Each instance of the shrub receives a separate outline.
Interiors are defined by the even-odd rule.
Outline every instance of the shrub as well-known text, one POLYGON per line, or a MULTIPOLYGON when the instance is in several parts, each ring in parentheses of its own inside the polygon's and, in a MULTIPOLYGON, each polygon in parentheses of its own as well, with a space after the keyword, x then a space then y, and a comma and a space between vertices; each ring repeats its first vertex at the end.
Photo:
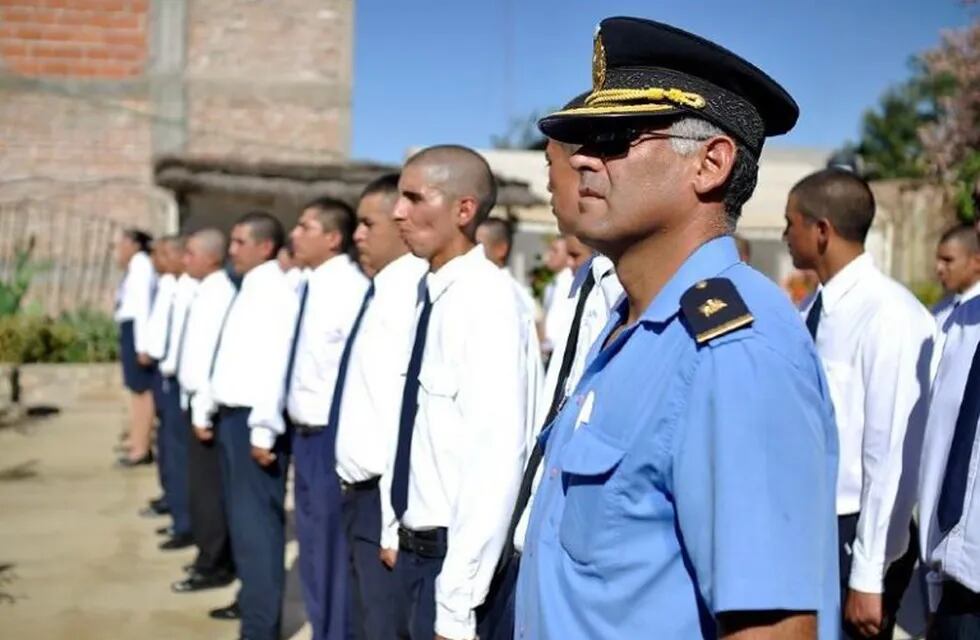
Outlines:
POLYGON ((114 361, 118 356, 117 328, 112 318, 105 314, 86 310, 63 314, 57 318, 19 314, 0 317, 0 361, 20 364, 31 363, 81 363, 114 361))

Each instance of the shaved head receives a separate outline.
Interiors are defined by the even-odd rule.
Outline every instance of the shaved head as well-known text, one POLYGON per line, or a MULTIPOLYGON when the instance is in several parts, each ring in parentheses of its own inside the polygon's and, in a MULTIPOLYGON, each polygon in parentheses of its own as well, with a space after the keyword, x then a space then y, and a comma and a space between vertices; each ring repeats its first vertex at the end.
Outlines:
POLYGON ((198 231, 193 234, 190 239, 196 243, 200 251, 212 258, 219 264, 223 263, 226 257, 227 245, 225 236, 220 230, 212 228, 207 228, 198 231))
POLYGON ((478 203, 472 230, 488 217, 491 210, 496 203, 497 191, 495 179, 489 165, 483 157, 467 147, 456 145, 439 145, 427 148, 415 154, 406 162, 405 166, 419 166, 424 168, 428 184, 454 199, 472 198, 478 203))

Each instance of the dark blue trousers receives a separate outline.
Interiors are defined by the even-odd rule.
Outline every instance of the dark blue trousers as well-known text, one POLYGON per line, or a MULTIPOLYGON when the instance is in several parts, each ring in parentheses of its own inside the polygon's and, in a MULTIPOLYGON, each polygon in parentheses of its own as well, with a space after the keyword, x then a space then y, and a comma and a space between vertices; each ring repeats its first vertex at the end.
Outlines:
POLYGON ((980 594, 972 592, 954 581, 948 581, 943 584, 942 596, 928 636, 928 640, 968 640, 980 638, 980 594))
POLYGON ((220 407, 215 425, 225 492, 232 551, 241 585, 238 600, 242 615, 240 635, 249 640, 279 640, 285 578, 284 560, 285 544, 285 521, 284 506, 288 453, 281 445, 282 437, 276 447, 277 460, 268 467, 262 467, 252 459, 247 420, 250 409, 220 407))
POLYGON ((160 425, 158 432, 158 449, 166 453, 159 459, 165 498, 169 506, 175 535, 189 535, 191 531, 191 524, 189 496, 188 441, 189 434, 184 421, 184 414, 180 404, 180 391, 176 377, 164 376, 161 383, 160 425))
POLYGON ((356 640, 390 640, 394 634, 394 618, 391 606, 395 593, 394 575, 381 561, 379 556, 381 523, 379 487, 375 484, 371 489, 361 489, 350 487, 343 492, 343 522, 349 556, 349 580, 351 635, 356 640))
POLYGON ((167 498, 167 488, 169 481, 168 474, 169 470, 166 465, 167 449, 167 444, 162 432, 164 427, 164 405, 166 404, 163 387, 163 375, 154 367, 152 374, 151 390, 154 402, 154 410, 157 421, 156 446, 156 459, 159 483, 163 493, 164 501, 168 503, 167 498))
POLYGON ((334 432, 325 429, 308 435, 293 434, 294 473, 294 491, 296 535, 299 546, 299 572, 308 619, 312 628, 314 640, 343 640, 347 635, 348 621, 347 564, 347 549, 341 525, 341 494, 335 467, 334 432))
POLYGON ((402 640, 431 640, 435 633, 435 581, 442 569, 443 559, 423 557, 413 552, 403 549, 399 551, 394 573, 396 592, 394 602, 396 637, 402 640))
POLYGON ((491 585, 485 602, 477 611, 477 634, 481 640, 513 640, 515 623, 515 607, 516 585, 520 563, 520 555, 514 554, 507 564, 495 577, 491 585))

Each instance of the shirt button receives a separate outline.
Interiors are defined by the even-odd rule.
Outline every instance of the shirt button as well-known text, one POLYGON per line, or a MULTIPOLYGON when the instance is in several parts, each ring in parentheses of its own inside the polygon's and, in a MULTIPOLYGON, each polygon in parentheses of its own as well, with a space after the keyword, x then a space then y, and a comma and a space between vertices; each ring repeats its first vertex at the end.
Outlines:
POLYGON ((550 476, 551 478, 555 478, 558 476, 559 472, 557 468, 558 467, 553 467, 550 471, 550 476))

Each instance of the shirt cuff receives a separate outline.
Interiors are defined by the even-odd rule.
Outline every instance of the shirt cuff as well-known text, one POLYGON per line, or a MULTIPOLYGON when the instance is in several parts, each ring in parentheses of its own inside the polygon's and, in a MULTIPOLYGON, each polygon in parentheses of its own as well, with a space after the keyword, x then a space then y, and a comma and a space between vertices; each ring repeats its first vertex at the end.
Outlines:
POLYGON ((276 434, 272 430, 262 426, 252 426, 250 433, 250 442, 252 446, 267 450, 271 450, 275 444, 276 434))
POLYGON ((397 521, 388 526, 382 526, 380 538, 380 546, 384 549, 397 551, 399 549, 398 528, 398 524, 397 521))
POLYGON ((475 614, 473 610, 459 611, 450 609, 441 603, 436 602, 435 633, 451 640, 470 640, 476 637, 476 629, 475 614))
POLYGON ((848 582, 848 586, 854 590, 866 593, 874 593, 878 594, 883 593, 884 565, 875 561, 863 558, 858 553, 854 553, 852 557, 852 567, 848 582))

